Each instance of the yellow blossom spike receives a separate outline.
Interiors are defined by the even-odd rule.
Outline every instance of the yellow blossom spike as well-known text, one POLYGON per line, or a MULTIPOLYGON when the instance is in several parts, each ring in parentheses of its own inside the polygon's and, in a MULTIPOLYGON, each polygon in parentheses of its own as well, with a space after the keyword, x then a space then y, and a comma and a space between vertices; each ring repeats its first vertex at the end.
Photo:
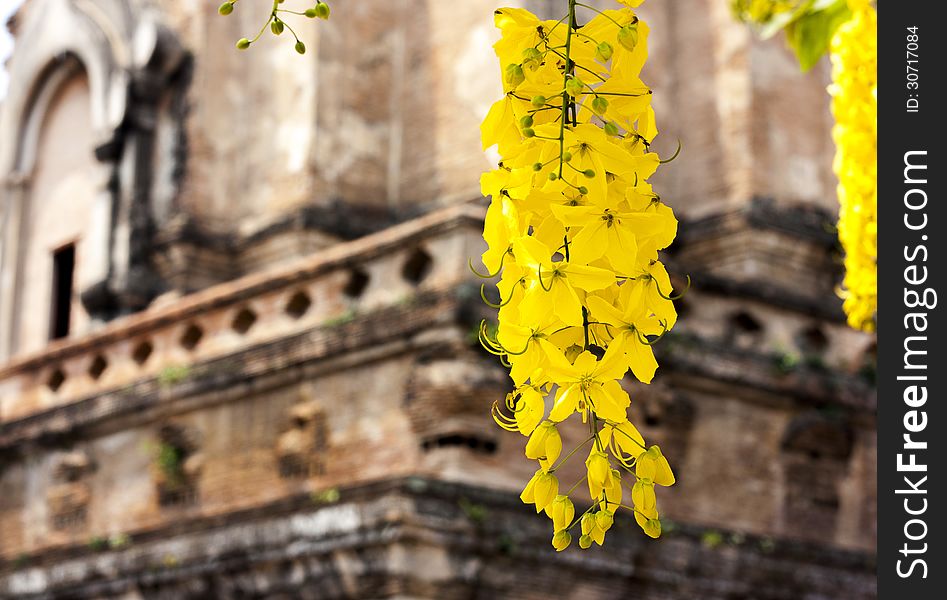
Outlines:
POLYGON ((571 545, 576 508, 553 474, 588 444, 585 478, 594 506, 581 519, 580 549, 603 543, 622 504, 622 467, 646 478, 633 494, 647 512, 634 511, 646 535, 660 535, 653 485, 671 485, 674 476, 659 449, 649 446, 627 417, 631 399, 621 383, 629 369, 640 381, 651 382, 658 365, 651 347, 676 323, 670 279, 657 254, 672 242, 677 232, 677 218, 647 181, 663 163, 649 147, 657 133, 649 86, 640 77, 647 54, 648 28, 632 10, 641 0, 625 0, 614 9, 588 9, 574 0, 566 0, 570 14, 560 21, 542 21, 525 9, 503 8, 494 12, 501 39, 494 45, 505 93, 489 110, 481 128, 484 149, 495 146, 502 161, 481 178, 481 191, 491 199, 484 228, 486 274, 498 277, 499 302, 486 302, 498 310, 496 332, 482 325, 478 334, 484 347, 508 367, 514 386, 503 411, 495 404, 493 417, 501 427, 528 436, 523 453, 540 465, 520 497, 552 519, 552 546, 560 551, 571 545), (564 454, 557 424, 575 416, 593 430, 583 443, 564 454), (588 18, 575 16, 578 9, 589 10, 588 18), (580 32, 571 24, 585 21, 580 32))

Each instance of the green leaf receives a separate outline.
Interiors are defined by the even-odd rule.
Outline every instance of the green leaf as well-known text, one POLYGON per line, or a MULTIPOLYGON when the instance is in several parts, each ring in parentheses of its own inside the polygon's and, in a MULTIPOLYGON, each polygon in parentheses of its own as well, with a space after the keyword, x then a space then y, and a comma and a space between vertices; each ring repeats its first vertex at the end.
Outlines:
POLYGON ((845 0, 823 0, 815 4, 825 7, 817 11, 813 5, 812 11, 801 16, 786 27, 787 40, 790 46, 794 51, 804 72, 810 70, 828 50, 832 37, 839 26, 851 17, 851 12, 845 0))
MULTIPOLYGON (((793 23, 813 10, 813 6, 817 0, 808 0, 799 4, 799 6, 792 10, 774 14, 768 21, 762 24, 760 29, 759 34, 762 39, 768 39, 793 24, 793 23)), ((833 2, 837 0, 829 0, 833 2)))

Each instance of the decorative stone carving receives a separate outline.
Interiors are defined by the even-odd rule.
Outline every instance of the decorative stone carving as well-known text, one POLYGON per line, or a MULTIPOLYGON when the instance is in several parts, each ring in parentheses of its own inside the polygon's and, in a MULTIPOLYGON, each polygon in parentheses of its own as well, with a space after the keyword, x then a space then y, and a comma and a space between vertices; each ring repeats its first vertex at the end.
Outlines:
POLYGON ((276 454, 280 477, 284 479, 302 479, 325 474, 326 468, 324 453, 328 447, 329 437, 326 414, 320 403, 313 401, 293 405, 289 412, 290 422, 289 428, 277 439, 276 454))
POLYGON ((60 455, 54 459, 52 470, 52 483, 47 492, 47 502, 50 518, 50 528, 59 531, 73 531, 85 528, 91 499, 91 489, 85 478, 94 471, 94 466, 89 456, 84 451, 74 451, 60 455))
POLYGON ((199 451, 199 433, 194 429, 171 424, 160 427, 152 461, 154 478, 157 494, 158 504, 163 508, 184 507, 196 504, 198 499, 198 483, 204 463, 204 457, 199 451))
POLYGON ((814 539, 832 539, 835 530, 840 504, 839 484, 845 477, 854 444, 853 432, 850 424, 841 417, 810 411, 796 416, 788 425, 782 441, 783 459, 783 473, 785 480, 784 518, 786 523, 806 523, 806 527, 793 527, 793 531, 803 537, 814 539))

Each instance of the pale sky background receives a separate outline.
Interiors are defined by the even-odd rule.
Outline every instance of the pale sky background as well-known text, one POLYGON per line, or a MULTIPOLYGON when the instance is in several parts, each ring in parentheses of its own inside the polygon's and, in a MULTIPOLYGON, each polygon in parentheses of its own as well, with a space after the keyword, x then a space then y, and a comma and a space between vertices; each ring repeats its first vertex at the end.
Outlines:
POLYGON ((0 0, 0 100, 5 97, 8 84, 8 75, 5 68, 5 63, 9 56, 13 46, 13 40, 6 28, 6 24, 9 18, 22 2, 22 0, 0 0))

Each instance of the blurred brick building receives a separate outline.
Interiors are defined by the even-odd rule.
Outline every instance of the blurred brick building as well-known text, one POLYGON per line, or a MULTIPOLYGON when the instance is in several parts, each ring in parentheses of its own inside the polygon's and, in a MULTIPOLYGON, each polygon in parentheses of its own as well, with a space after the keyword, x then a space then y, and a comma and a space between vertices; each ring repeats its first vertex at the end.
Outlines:
MULTIPOLYGON (((0 108, 0 598, 430 598, 859 599, 875 597, 875 406, 872 338, 846 329, 834 288, 839 278, 826 66, 804 76, 779 41, 758 42, 730 18, 725 0, 650 0, 640 11, 653 30, 646 80, 653 85, 661 135, 656 147, 669 155, 681 138, 685 152, 654 179, 656 188, 682 219, 681 233, 668 262, 674 273, 691 275, 695 285, 679 304, 681 323, 658 347, 661 367, 653 385, 632 389, 634 419, 675 465, 679 484, 661 494, 666 532, 660 541, 647 540, 630 520, 619 520, 605 550, 552 552, 548 523, 517 500, 532 467, 522 456, 523 439, 493 426, 488 406, 508 390, 507 375, 470 335, 486 310, 466 261, 481 252, 479 173, 491 164, 479 147, 478 123, 499 91, 490 0, 366 0, 334 3, 332 21, 298 25, 311 52, 298 57, 286 39, 268 39, 239 54, 232 43, 260 26, 268 5, 245 1, 225 20, 210 0, 26 0, 9 25, 17 44, 9 62, 10 89, 0 108)), ((525 5, 552 17, 551 2, 535 0, 525 5)))

